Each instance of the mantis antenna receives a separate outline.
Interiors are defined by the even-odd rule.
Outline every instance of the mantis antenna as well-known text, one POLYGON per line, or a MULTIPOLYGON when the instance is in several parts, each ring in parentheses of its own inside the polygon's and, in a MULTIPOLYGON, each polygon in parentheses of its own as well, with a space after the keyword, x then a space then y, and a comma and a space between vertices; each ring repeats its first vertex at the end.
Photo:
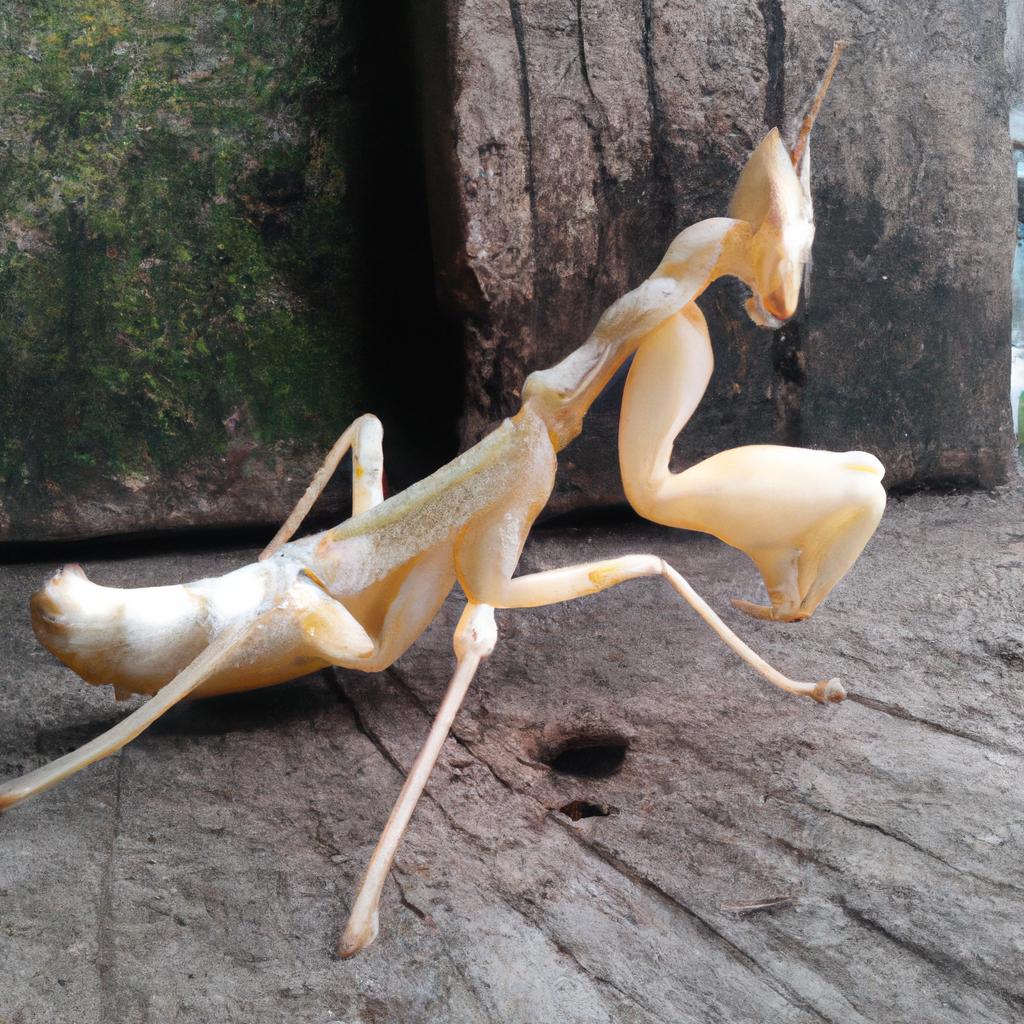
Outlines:
POLYGON ((791 152, 791 157, 794 168, 798 168, 815 121, 831 83, 833 76, 843 52, 847 44, 842 40, 837 40, 834 44, 830 60, 808 112, 803 119, 794 145, 791 152))

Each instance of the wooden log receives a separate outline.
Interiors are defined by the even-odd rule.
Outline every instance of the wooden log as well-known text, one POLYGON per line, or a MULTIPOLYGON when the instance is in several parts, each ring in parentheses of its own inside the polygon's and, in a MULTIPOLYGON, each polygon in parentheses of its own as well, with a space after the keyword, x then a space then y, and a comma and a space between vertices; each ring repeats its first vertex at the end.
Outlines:
MULTIPOLYGON (((0 1020, 72 1019, 91 1024, 163 1019, 232 1024, 259 1019, 530 1024, 537 1021, 761 1024, 765 1021, 912 1024, 1016 1020, 1024 1010, 1019 944, 1024 899, 1021 704, 1024 494, 1018 487, 997 497, 919 496, 893 505, 860 562, 810 621, 791 626, 750 621, 729 610, 729 597, 757 598, 757 574, 741 555, 710 540, 654 528, 541 531, 526 550, 524 570, 647 548, 666 556, 766 657, 799 675, 841 675, 852 696, 831 709, 779 693, 737 662, 662 584, 642 580, 571 605, 498 613, 499 644, 470 692, 385 888, 380 939, 365 954, 341 964, 329 956, 369 852, 432 718, 452 666, 451 633, 462 606, 454 596, 431 631, 387 674, 329 673, 287 686, 181 706, 124 751, 0 819, 0 1020)), ((0 772, 10 777, 76 745, 124 712, 107 691, 86 687, 37 647, 22 609, 47 567, 10 567, 0 590, 0 612, 9 626, 0 666, 0 772)), ((204 554, 98 563, 88 571, 111 584, 162 582, 223 571, 246 554, 204 554)))

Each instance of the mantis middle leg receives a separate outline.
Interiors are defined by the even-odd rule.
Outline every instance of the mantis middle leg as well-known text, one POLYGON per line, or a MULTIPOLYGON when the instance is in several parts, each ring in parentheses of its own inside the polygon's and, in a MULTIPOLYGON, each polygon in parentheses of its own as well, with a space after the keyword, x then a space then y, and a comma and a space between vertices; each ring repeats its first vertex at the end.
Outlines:
POLYGON ((339 957, 350 958, 374 941, 378 931, 378 910, 381 893, 400 843, 481 660, 491 654, 497 639, 492 607, 469 603, 461 616, 454 638, 457 666, 427 738, 414 763, 370 859, 337 950, 339 957))
POLYGON ((828 679, 812 683, 792 680, 765 661, 732 631, 679 573, 658 556, 651 554, 630 554, 616 558, 555 569, 513 578, 502 572, 500 556, 494 560, 492 552, 483 551, 460 558, 460 581, 472 600, 486 600, 498 608, 536 607, 575 599, 597 593, 627 581, 644 577, 662 576, 732 651, 772 684, 790 693, 811 697, 822 704, 844 700, 845 691, 838 679, 828 679))

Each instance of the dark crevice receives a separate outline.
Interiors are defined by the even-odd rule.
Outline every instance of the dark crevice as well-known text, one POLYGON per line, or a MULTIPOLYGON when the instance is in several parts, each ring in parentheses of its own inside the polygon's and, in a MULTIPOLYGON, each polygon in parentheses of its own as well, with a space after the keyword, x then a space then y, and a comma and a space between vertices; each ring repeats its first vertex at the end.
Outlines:
MULTIPOLYGON (((773 394, 779 434, 783 444, 799 446, 802 440, 802 392, 806 379, 806 363, 800 321, 793 320, 774 331, 772 351, 773 359, 773 394)), ((758 0, 765 31, 765 61, 766 71, 764 121, 766 129, 777 127, 782 131, 784 126, 786 97, 785 61, 786 29, 782 0, 758 0)))
POLYGON ((782 8, 782 0, 759 0, 758 4, 764 24, 767 79, 765 90, 765 107, 764 120, 767 128, 777 127, 782 128, 785 111, 785 53, 786 35, 784 14, 782 8))
POLYGON ((1024 997, 997 985, 993 985, 990 979, 983 977, 966 967, 964 963, 942 953, 940 949, 927 947, 894 932, 867 914, 852 905, 840 894, 837 898, 838 904, 849 918, 865 928, 881 936, 901 949, 912 954, 936 969, 946 977, 966 982, 969 988, 998 995, 1018 1009, 1024 1008, 1024 997))
POLYGON ((429 914, 410 900, 402 883, 399 876, 399 872, 397 868, 393 867, 389 874, 398 891, 401 905, 407 909, 422 922, 433 925, 433 920, 429 914))
POLYGON ((659 235, 667 235, 674 224, 673 181, 666 148, 670 136, 658 86, 653 46, 654 27, 653 0, 641 0, 641 53, 644 64, 650 125, 650 131, 654 201, 653 205, 657 211, 656 226, 659 235))
MULTIPOLYGON (((66 562, 120 560, 173 552, 182 556, 209 551, 225 552, 263 546, 269 541, 277 526, 225 526, 216 528, 193 528, 141 532, 70 540, 26 542, 11 542, 0 544, 0 564, 16 564, 38 562, 66 562)), ((324 521, 314 515, 303 527, 303 532, 324 521)))
POLYGON ((516 43, 519 65, 519 87, 524 126, 526 153, 526 167, 527 189, 530 202, 532 223, 535 231, 536 227, 536 193, 534 177, 533 134, 531 98, 525 42, 525 30, 519 0, 509 0, 509 11, 516 43))
POLYGON ((801 323, 793 319, 773 333, 773 392, 777 421, 782 442, 788 445, 800 446, 803 431, 802 414, 802 390, 806 382, 806 360, 802 345, 801 323))
POLYGON ((622 770, 629 747, 628 739, 616 733, 585 732, 581 734, 570 733, 566 737, 543 744, 535 759, 547 765, 555 772, 576 777, 596 779, 608 777, 622 770))
POLYGON ((460 325, 441 310, 436 291, 422 122, 425 115, 415 100, 421 91, 416 75, 422 42, 416 35, 414 0, 386 6, 354 5, 348 25, 349 41, 360 57, 353 71, 353 91, 359 122, 355 133, 364 154, 349 185, 352 209, 361 213, 356 227, 357 251, 364 268, 361 279, 372 283, 357 297, 361 322, 373 325, 361 345, 367 395, 385 426, 385 463, 391 490, 401 490, 452 458, 458 449, 457 424, 462 412, 463 349, 460 325))
POLYGON ((583 0, 575 0, 577 44, 581 76, 593 104, 601 111, 601 108, 595 93, 590 79, 589 68, 586 53, 582 6, 583 0))
MULTIPOLYGON (((544 300, 540 270, 542 264, 541 219, 538 208, 533 111, 523 10, 520 0, 508 0, 507 6, 516 48, 518 69, 517 78, 523 132, 521 153, 524 164, 524 185, 529 211, 529 239, 523 242, 529 253, 529 264, 523 270, 534 282, 533 301, 526 303, 521 312, 521 327, 528 337, 538 338, 544 319, 544 300)), ((499 419, 512 413, 522 380, 522 365, 516 353, 500 348, 488 351, 486 369, 469 388, 481 391, 487 398, 487 414, 484 422, 477 422, 465 441, 475 441, 499 419)))
MULTIPOLYGON (((442 943, 442 950, 454 973, 461 981, 482 1015, 479 1020, 494 1024, 495 1020, 488 1006, 471 977, 466 973, 463 958, 452 954, 446 943, 442 943)), ((398 891, 400 903, 427 926, 433 929, 443 938, 444 930, 438 928, 432 916, 421 908, 412 903, 400 878, 402 873, 396 865, 389 874, 398 891)))
MULTIPOLYGON (((581 112, 589 132, 597 170, 597 179, 592 190, 597 212, 597 247, 591 272, 599 276, 604 273, 608 262, 608 231, 618 218, 618 204, 614 202, 616 182, 608 169, 605 150, 604 135, 607 125, 607 115, 593 88, 587 56, 583 14, 583 0, 575 0, 577 46, 580 74, 590 102, 581 112)), ((595 298, 601 291, 596 282, 591 294, 595 298)))
MULTIPOLYGON (((539 244, 539 218, 537 206, 537 193, 535 177, 532 105, 525 37, 525 31, 520 0, 507 0, 516 44, 519 67, 519 88, 523 122, 526 168, 526 188, 530 212, 531 246, 533 273, 537 273, 540 267, 539 244)), ((531 307, 531 329, 536 335, 539 313, 539 304, 535 302, 531 307)), ((506 382, 500 379, 495 382, 504 395, 506 382)), ((517 387, 520 382, 513 382, 513 387, 517 387)))
POLYGON ((559 812, 574 822, 593 817, 607 817, 618 813, 618 808, 604 803, 597 803, 582 799, 575 799, 558 808, 559 812))

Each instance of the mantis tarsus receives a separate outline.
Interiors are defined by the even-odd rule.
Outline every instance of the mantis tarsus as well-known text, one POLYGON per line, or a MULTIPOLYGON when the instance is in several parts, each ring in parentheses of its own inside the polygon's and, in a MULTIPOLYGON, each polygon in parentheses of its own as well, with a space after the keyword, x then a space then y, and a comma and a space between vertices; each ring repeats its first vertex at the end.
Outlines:
POLYGON ((579 434, 589 406, 621 365, 634 355, 625 389, 620 426, 620 467, 627 495, 637 512, 657 522, 711 533, 749 554, 765 578, 770 605, 734 604, 757 617, 791 620, 807 617, 849 568, 873 532, 885 504, 881 463, 863 452, 833 453, 775 446, 750 446, 721 453, 678 475, 668 470, 673 440, 689 419, 705 391, 713 367, 707 329, 695 300, 715 277, 732 274, 750 286, 748 310, 757 323, 772 326, 794 315, 814 228, 810 199, 807 136, 837 56, 791 151, 773 129, 751 155, 738 181, 728 217, 704 221, 680 233, 651 277, 607 309, 587 342, 556 366, 527 378, 520 412, 450 464, 385 502, 382 491, 382 430, 375 416, 362 416, 344 432, 291 516, 257 562, 215 579, 176 586, 123 590, 94 585, 76 565, 60 569, 31 600, 32 624, 43 645, 90 683, 114 685, 117 694, 153 694, 150 700, 91 743, 0 788, 0 809, 8 808, 117 750, 181 699, 267 686, 332 665, 375 673, 390 665, 423 633, 457 580, 469 601, 453 636, 457 667, 437 716, 374 851, 337 950, 350 957, 375 939, 380 894, 402 836, 473 676, 498 639, 493 609, 530 607, 571 600, 641 577, 661 576, 741 658, 781 689, 829 703, 845 696, 839 681, 799 682, 782 675, 744 644, 671 566, 653 554, 636 554, 517 577, 513 575, 529 531, 552 491, 557 453, 579 434), (340 526, 297 541, 290 538, 348 450, 353 454, 353 515, 340 526))

